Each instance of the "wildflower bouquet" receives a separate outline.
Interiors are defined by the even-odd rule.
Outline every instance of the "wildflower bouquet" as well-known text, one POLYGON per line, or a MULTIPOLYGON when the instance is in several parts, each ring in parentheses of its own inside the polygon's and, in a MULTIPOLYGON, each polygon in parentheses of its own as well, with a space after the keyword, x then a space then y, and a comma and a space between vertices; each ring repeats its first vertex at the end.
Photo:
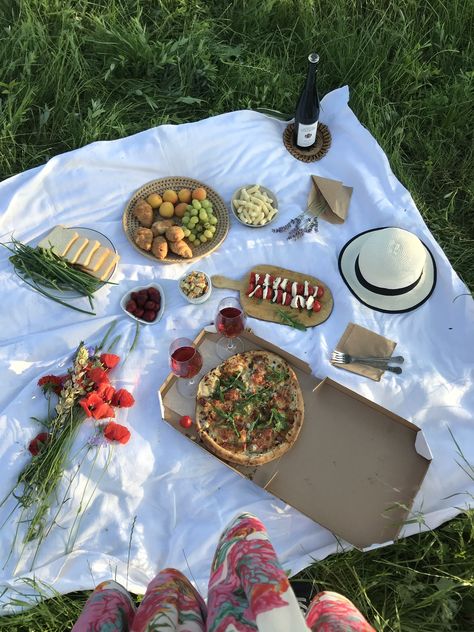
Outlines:
MULTIPOLYGON (((81 342, 74 356, 72 367, 62 376, 48 375, 41 378, 38 383, 48 401, 48 417, 44 420, 34 419, 43 426, 42 431, 29 442, 28 450, 33 457, 20 473, 13 489, 1 503, 0 508, 11 495, 16 499, 16 504, 3 524, 20 508, 17 531, 8 560, 13 550, 19 533, 18 525, 27 524, 22 544, 37 540, 37 547, 32 566, 42 542, 57 521, 62 505, 70 501, 69 495, 70 481, 63 500, 59 501, 57 491, 63 477, 70 451, 79 429, 86 419, 94 420, 94 432, 86 447, 86 451, 95 446, 112 442, 126 444, 132 435, 126 427, 114 421, 116 410, 134 405, 134 397, 125 389, 115 389, 110 382, 109 374, 120 361, 120 357, 112 353, 101 353, 103 343, 95 348, 88 348, 81 342), (60 507, 53 516, 51 510, 54 504, 60 507), (52 398, 57 399, 55 406, 52 398)), ((78 529, 77 516, 73 526, 78 529)))

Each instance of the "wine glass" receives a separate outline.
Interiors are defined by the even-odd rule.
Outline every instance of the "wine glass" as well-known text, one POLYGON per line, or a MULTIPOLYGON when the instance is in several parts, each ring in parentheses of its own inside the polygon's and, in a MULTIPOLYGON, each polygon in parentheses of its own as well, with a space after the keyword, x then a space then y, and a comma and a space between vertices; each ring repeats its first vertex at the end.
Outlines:
POLYGON ((238 337, 244 329, 245 323, 245 315, 239 301, 233 297, 228 297, 221 300, 218 306, 215 322, 217 330, 224 335, 218 341, 216 345, 216 351, 218 356, 224 360, 237 353, 241 353, 244 348, 243 341, 238 337))
POLYGON ((202 357, 199 351, 191 340, 187 338, 177 338, 170 346, 169 350, 171 371, 179 378, 177 388, 179 393, 184 397, 194 397, 196 394, 199 380, 197 378, 203 363, 202 357))

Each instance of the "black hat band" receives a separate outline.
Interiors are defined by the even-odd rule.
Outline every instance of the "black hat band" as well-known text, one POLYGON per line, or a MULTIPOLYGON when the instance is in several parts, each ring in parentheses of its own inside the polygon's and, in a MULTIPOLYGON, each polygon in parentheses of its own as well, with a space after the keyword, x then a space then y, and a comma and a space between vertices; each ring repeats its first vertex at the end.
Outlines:
POLYGON ((366 281, 361 272, 359 265, 359 256, 358 254, 355 264, 355 271, 358 282, 365 288, 370 291, 381 295, 390 296, 395 296, 404 294, 412 290, 417 286, 421 279, 423 274, 423 270, 419 277, 411 284, 402 288, 390 289, 380 287, 373 285, 366 281))

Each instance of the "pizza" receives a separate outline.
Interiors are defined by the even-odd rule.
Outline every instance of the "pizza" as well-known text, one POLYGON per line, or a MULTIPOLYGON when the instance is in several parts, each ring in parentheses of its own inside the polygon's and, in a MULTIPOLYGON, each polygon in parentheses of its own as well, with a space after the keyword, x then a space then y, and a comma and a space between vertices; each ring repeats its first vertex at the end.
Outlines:
POLYGON ((279 457, 289 450, 296 440, 302 426, 304 414, 304 403, 302 394, 295 372, 285 360, 272 352, 256 350, 234 355, 210 371, 201 380, 197 390, 196 425, 204 444, 217 456, 231 463, 245 465, 261 465, 279 457))

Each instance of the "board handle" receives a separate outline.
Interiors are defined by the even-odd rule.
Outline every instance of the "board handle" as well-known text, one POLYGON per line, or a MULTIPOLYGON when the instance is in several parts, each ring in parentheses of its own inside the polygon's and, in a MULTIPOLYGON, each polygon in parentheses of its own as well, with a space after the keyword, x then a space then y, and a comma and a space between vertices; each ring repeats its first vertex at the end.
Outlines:
POLYGON ((242 290, 243 282, 236 280, 220 275, 213 275, 211 278, 213 286, 217 288, 222 288, 231 289, 235 290, 240 291, 242 290))

